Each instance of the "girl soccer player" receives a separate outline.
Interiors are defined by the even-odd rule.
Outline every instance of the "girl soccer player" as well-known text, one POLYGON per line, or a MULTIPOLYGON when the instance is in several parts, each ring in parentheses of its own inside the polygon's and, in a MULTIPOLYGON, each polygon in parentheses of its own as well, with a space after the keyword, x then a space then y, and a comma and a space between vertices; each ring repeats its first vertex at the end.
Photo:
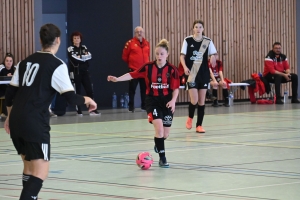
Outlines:
POLYGON ((146 109, 148 117, 149 122, 154 125, 155 133, 154 142, 160 157, 159 164, 160 167, 167 168, 169 167, 165 154, 165 149, 164 140, 169 136, 170 128, 172 124, 173 119, 173 115, 175 111, 175 103, 179 92, 179 88, 180 84, 179 75, 176 67, 169 63, 167 60, 169 48, 167 40, 163 39, 157 45, 155 49, 155 54, 156 60, 145 64, 140 68, 132 72, 123 75, 119 77, 112 76, 108 75, 107 80, 112 82, 125 81, 137 78, 144 78, 146 83, 146 109))

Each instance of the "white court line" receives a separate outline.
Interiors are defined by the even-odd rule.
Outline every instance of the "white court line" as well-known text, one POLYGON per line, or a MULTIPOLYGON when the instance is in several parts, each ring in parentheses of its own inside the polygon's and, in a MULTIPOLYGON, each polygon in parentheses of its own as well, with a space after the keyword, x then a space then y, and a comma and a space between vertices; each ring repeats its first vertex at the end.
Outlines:
MULTIPOLYGON (((231 145, 229 144, 225 144, 220 146, 215 147, 195 148, 190 149, 186 148, 187 149, 178 150, 166 151, 169 153, 179 152, 186 151, 197 151, 207 149, 213 149, 228 148, 239 147, 246 146, 250 146, 252 145, 242 144, 231 145)), ((71 160, 91 160, 95 158, 108 158, 124 156, 129 156, 136 155, 136 153, 131 153, 129 154, 111 154, 108 156, 91 156, 83 158, 78 158, 68 159, 71 160)), ((18 164, 14 164, 10 165, 0 165, 1 166, 9 166, 20 165, 18 164)), ((58 160, 56 161, 50 161, 52 162, 67 161, 69 160, 58 160)), ((260 143, 263 144, 269 144, 267 143, 260 143)), ((295 141, 299 141, 297 140, 292 140, 295 141)), ((274 143, 278 143, 276 142, 271 142, 274 143)), ((96 148, 100 148, 98 147, 93 147, 96 148)), ((60 151, 62 150, 57 150, 60 151)), ((74 150, 73 148, 72 150, 74 150)))
POLYGON ((13 199, 19 199, 19 197, 12 197, 8 196, 0 195, 0 197, 3 197, 13 199))
MULTIPOLYGON (((165 199, 178 197, 182 197, 198 195, 205 194, 211 194, 215 193, 226 192, 242 190, 253 189, 260 188, 264 188, 277 186, 290 185, 296 184, 300 184, 300 182, 289 182, 291 183, 274 184, 269 185, 265 185, 249 187, 239 188, 223 190, 219 190, 206 192, 202 192, 186 194, 178 195, 169 196, 161 197, 153 197, 145 199, 143 200, 156 199, 165 199)), ((224 195, 226 195, 225 193, 224 195)), ((251 198, 250 196, 249 198, 251 198)))
MULTIPOLYGON (((170 153, 186 151, 191 151, 211 149, 225 148, 229 148, 245 146, 250 146, 248 147, 255 146, 260 146, 265 147, 262 145, 290 142, 300 141, 300 139, 296 140, 278 141, 267 142, 263 143, 252 143, 246 144, 248 143, 243 144, 242 142, 221 142, 207 141, 203 140, 203 142, 208 143, 219 144, 222 146, 212 147, 208 147, 192 148, 188 148, 177 150, 169 150, 166 152, 170 153)), ((148 142, 146 143, 139 143, 123 145, 100 146, 92 147, 78 148, 64 149, 60 149, 52 150, 52 152, 57 151, 61 152, 62 151, 80 150, 85 149, 85 150, 90 149, 94 149, 111 147, 128 146, 146 144, 153 144, 153 142, 148 142)), ((90 158, 108 158, 112 157, 125 156, 136 155, 136 153, 131 153, 129 154, 110 154, 109 156, 105 156, 89 157, 90 158)), ((11 155, 16 155, 14 154, 0 154, 0 156, 11 155)), ((183 142, 181 141, 167 141, 170 142, 183 142)), ((190 142, 188 141, 183 141, 186 142, 190 142)), ((0 165, 0 166, 4 166, 2 165, 0 165)))

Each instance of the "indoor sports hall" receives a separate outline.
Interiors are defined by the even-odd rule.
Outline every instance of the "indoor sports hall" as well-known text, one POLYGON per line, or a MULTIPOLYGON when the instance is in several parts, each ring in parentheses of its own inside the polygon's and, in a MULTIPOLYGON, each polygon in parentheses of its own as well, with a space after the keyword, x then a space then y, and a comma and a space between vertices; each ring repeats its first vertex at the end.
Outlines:
MULTIPOLYGON (((50 169, 49 178, 45 181, 38 199, 70 199, 74 200, 113 199, 166 199, 179 200, 183 199, 196 200, 299 200, 300 192, 300 137, 299 132, 300 106, 288 103, 283 105, 252 105, 248 103, 237 103, 229 108, 223 107, 215 108, 208 105, 206 109, 206 115, 204 120, 206 133, 202 134, 196 133, 194 127, 190 130, 185 129, 185 123, 187 112, 187 106, 178 106, 176 112, 170 135, 166 142, 166 155, 171 168, 158 168, 158 156, 153 149, 153 126, 148 123, 146 113, 138 110, 133 114, 124 109, 115 109, 101 110, 101 116, 93 116, 85 115, 81 117, 76 116, 72 113, 56 118, 51 118, 52 129, 51 133, 52 143, 50 169), (154 165, 148 170, 140 170, 135 162, 137 154, 146 150, 151 153, 154 159, 154 165)), ((17 199, 22 188, 21 176, 22 172, 22 163, 5 131, 1 127, 0 132, 0 199, 17 199)))
MULTIPOLYGON (((219 200, 300 200, 300 104, 292 104, 290 99, 283 104, 250 104, 252 94, 258 99, 272 96, 249 93, 249 87, 244 90, 240 89, 241 84, 253 79, 252 74, 264 75, 265 61, 276 42, 280 42, 282 54, 286 55, 287 60, 279 58, 279 62, 288 60, 291 72, 300 76, 300 0, 51 0, 0 0, 0 65, 7 53, 14 55, 12 67, 33 53, 42 50, 39 31, 44 24, 53 24, 61 30, 59 50, 54 55, 67 64, 69 69, 78 65, 71 64, 69 47, 74 45, 74 31, 82 34, 81 42, 92 55, 88 66, 91 82, 94 99, 101 115, 91 117, 82 105, 83 116, 76 116, 75 107, 67 107, 66 115, 50 118, 51 132, 51 158, 48 178, 44 182, 38 200, 219 200), (148 121, 146 112, 142 111, 143 105, 136 101, 134 105, 135 112, 128 112, 129 108, 113 108, 112 97, 116 94, 118 107, 122 96, 130 94, 128 82, 114 83, 106 81, 109 75, 120 76, 132 69, 123 57, 124 50, 137 34, 143 33, 144 41, 149 41, 149 61, 156 60, 155 47, 164 38, 170 43, 167 61, 178 68, 185 39, 195 34, 193 22, 201 19, 204 30, 199 35, 210 38, 223 65, 222 75, 233 84, 228 95, 234 103, 229 106, 212 107, 211 102, 206 104, 203 125, 205 133, 196 133, 196 111, 192 129, 188 131, 185 126, 188 115, 188 105, 190 100, 186 91, 180 90, 173 122, 169 137, 165 142, 166 157, 170 168, 159 168, 159 156, 154 150, 154 128, 148 121), (148 151, 155 160, 149 170, 141 170, 136 163, 137 154, 148 151)), ((9 136, 3 128, 5 118, 0 118, 0 200, 18 200, 22 190, 23 164, 9 136)), ((300 98, 300 88, 298 83, 297 96, 292 83, 282 84, 280 96, 300 98)), ((224 104, 224 95, 219 86, 216 97, 224 104)), ((141 99, 137 88, 135 97, 141 99)), ((62 106, 65 113, 66 103, 62 101, 62 106)), ((82 94, 87 93, 86 88, 81 88, 82 94)), ((0 102, 4 102, 4 96, 0 95, 0 102)))

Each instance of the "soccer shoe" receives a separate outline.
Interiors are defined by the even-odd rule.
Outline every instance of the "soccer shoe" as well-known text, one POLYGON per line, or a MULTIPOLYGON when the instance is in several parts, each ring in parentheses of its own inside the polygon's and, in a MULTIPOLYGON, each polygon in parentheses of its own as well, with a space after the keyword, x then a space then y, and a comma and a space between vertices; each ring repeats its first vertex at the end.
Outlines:
POLYGON ((159 163, 159 167, 164 168, 169 168, 169 164, 167 162, 166 157, 162 157, 161 159, 160 157, 159 163))
POLYGON ((82 112, 81 111, 77 111, 76 115, 79 116, 83 116, 82 112))
POLYGON ((222 104, 226 107, 230 107, 231 106, 227 103, 222 104))
POLYGON ((292 98, 291 103, 300 103, 300 101, 296 98, 294 99, 293 100, 292 98))
POLYGON ((50 117, 57 117, 57 115, 52 112, 50 112, 50 117))
POLYGON ((196 131, 198 133, 205 133, 205 131, 202 126, 197 126, 196 131))
POLYGON ((100 113, 96 110, 93 111, 92 111, 88 114, 91 116, 96 116, 102 114, 100 113))
POLYGON ((280 100, 282 99, 276 99, 275 104, 285 104, 280 100))
POLYGON ((129 107, 128 111, 134 113, 135 111, 134 107, 130 106, 129 107))
POLYGON ((214 107, 219 107, 218 101, 214 101, 212 105, 214 107))
POLYGON ((193 119, 189 117, 188 118, 186 122, 186 128, 190 130, 192 127, 192 121, 193 119))
POLYGON ((158 150, 155 144, 154 146, 154 150, 157 154, 158 152, 158 150))
POLYGON ((209 99, 207 100, 213 101, 217 99, 217 97, 213 96, 212 93, 208 92, 206 94, 206 99, 209 99))

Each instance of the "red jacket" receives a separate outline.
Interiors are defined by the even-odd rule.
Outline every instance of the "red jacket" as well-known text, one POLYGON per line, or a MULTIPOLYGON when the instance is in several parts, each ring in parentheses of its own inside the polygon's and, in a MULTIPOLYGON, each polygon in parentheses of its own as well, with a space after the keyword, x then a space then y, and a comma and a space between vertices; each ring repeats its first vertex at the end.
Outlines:
POLYGON ((128 65, 130 69, 134 70, 138 69, 143 66, 143 64, 149 62, 150 52, 150 46, 148 41, 143 38, 142 43, 136 38, 134 38, 126 42, 124 49, 123 48, 122 58, 128 65))
POLYGON ((263 76, 265 76, 270 73, 273 74, 275 73, 275 70, 281 72, 283 72, 290 68, 287 58, 284 54, 280 54, 279 57, 276 57, 275 53, 271 50, 266 57, 264 63, 264 69, 263 76))

